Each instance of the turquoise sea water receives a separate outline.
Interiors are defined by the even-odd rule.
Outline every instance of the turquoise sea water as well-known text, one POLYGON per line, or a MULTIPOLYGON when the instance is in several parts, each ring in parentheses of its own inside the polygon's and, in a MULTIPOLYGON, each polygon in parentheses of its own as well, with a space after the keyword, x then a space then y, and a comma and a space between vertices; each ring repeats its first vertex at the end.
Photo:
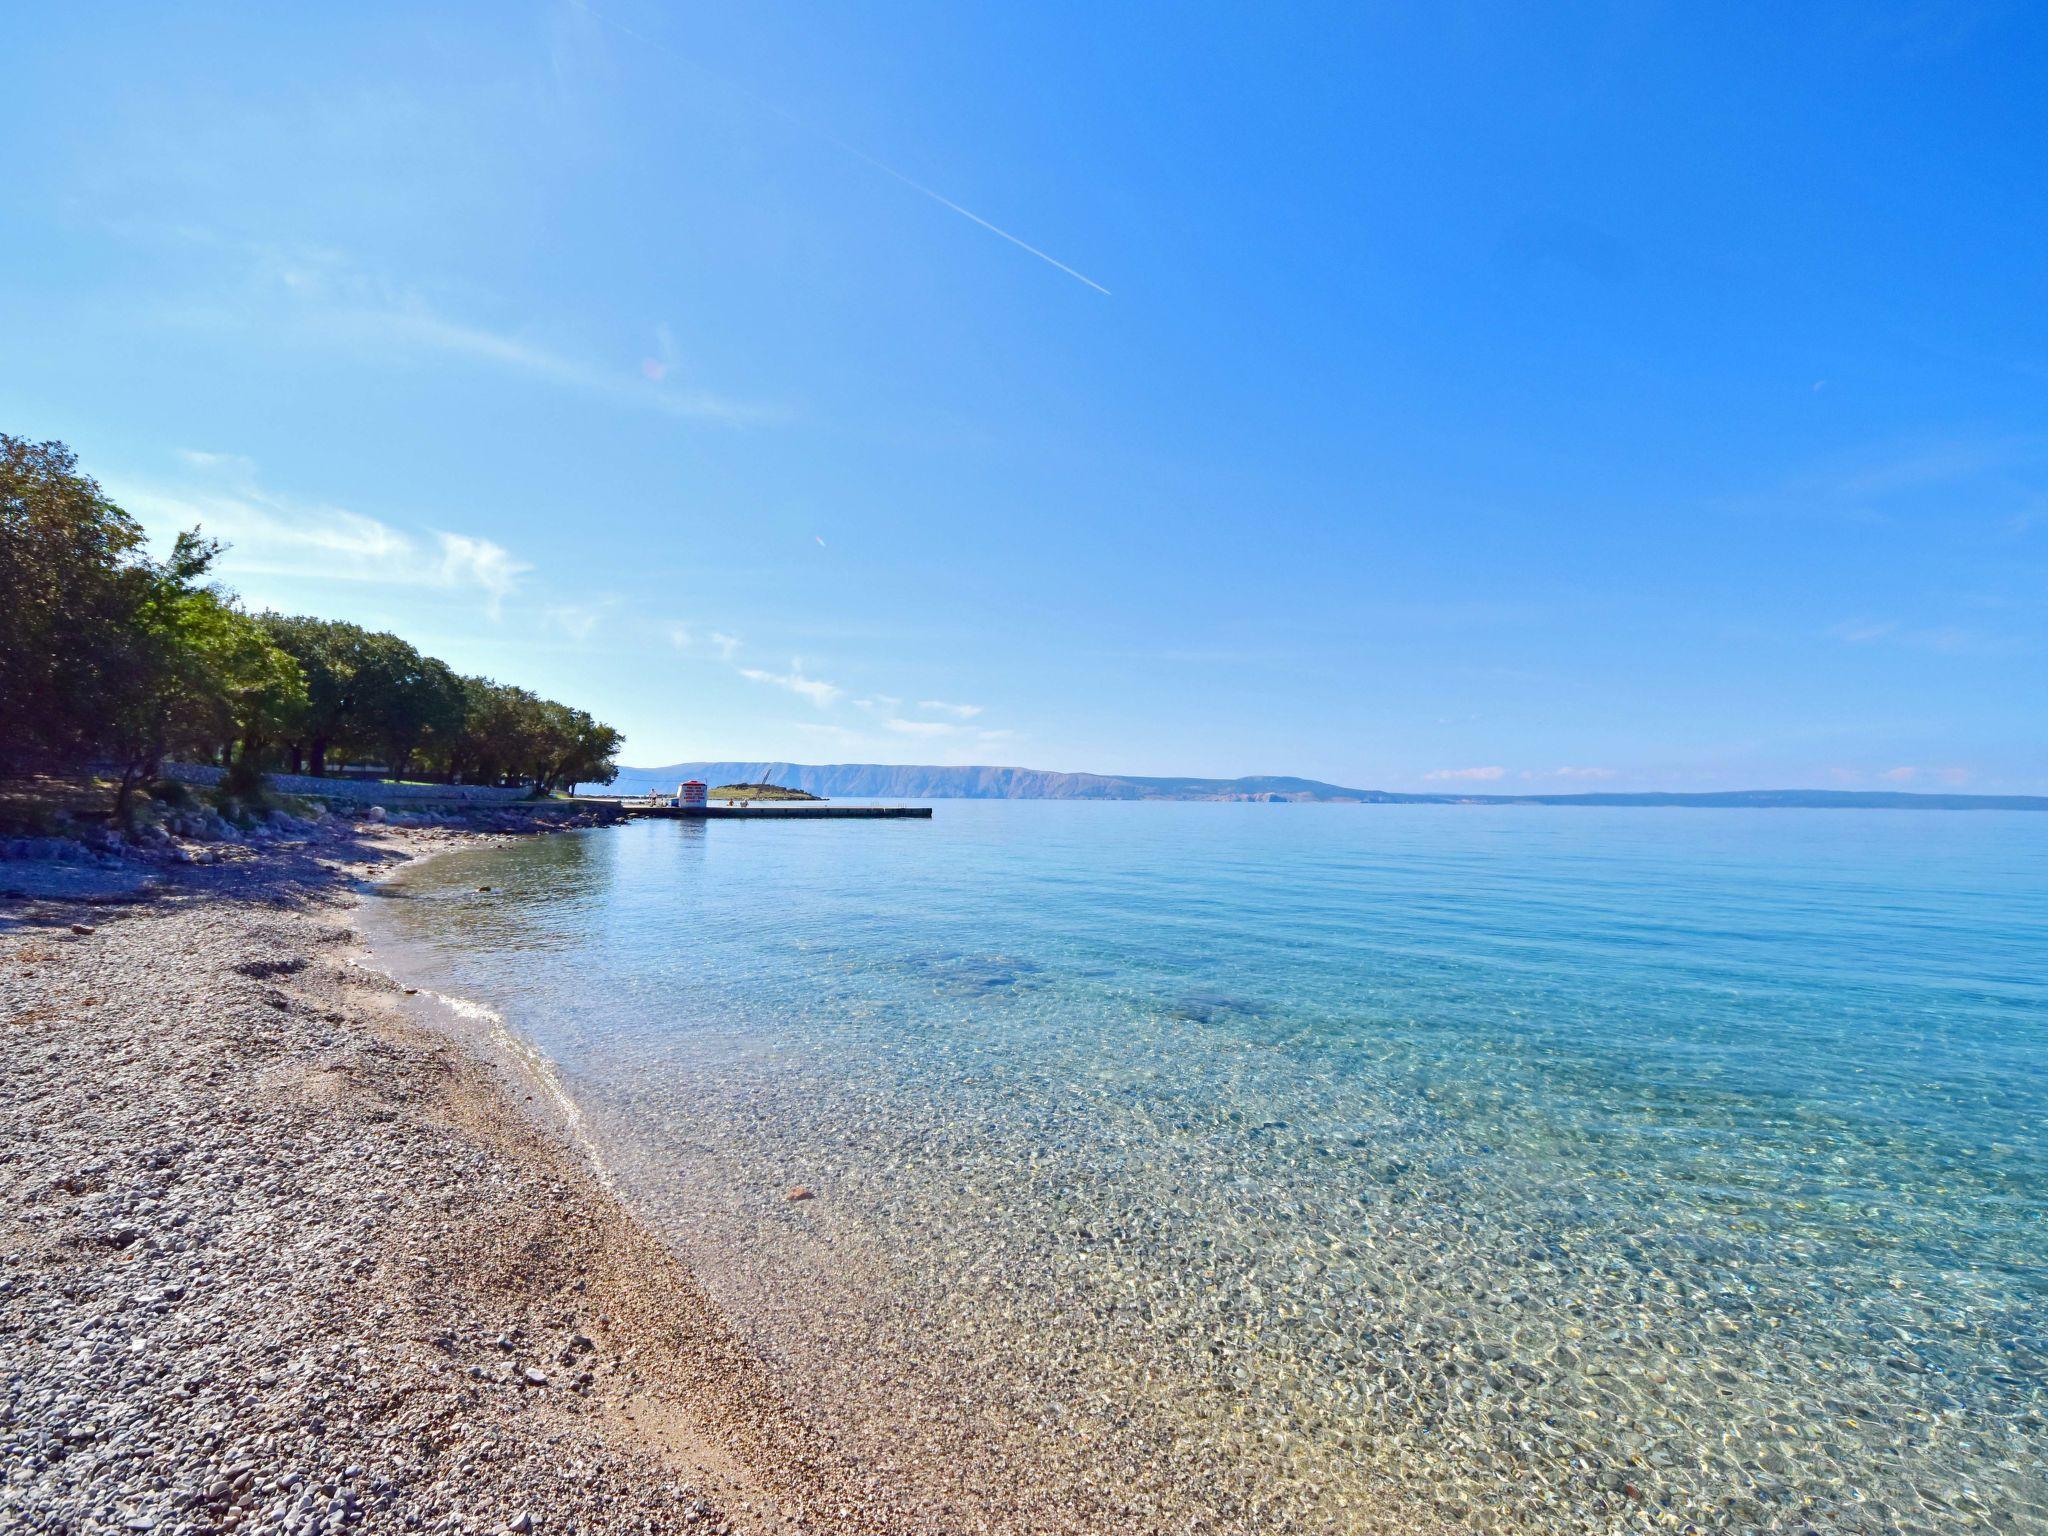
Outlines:
POLYGON ((1045 1497, 1127 1528, 1323 1529, 1740 1530, 2048 1532, 2048 816, 957 801, 926 823, 645 824, 455 854, 405 872, 372 911, 372 940, 394 969, 492 1009, 548 1057, 618 1186, 676 1243, 846 1461, 917 1489, 971 1524, 1045 1497))

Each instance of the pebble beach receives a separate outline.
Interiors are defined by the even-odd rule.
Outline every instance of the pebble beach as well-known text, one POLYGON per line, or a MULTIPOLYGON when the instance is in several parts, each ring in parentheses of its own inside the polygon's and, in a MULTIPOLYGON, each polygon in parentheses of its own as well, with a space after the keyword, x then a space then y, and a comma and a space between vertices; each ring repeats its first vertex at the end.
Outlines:
POLYGON ((397 830, 333 822, 137 873, 108 860, 0 862, 0 998, 9 1062, 0 1096, 0 1529, 85 1536, 97 1533, 549 1532, 917 1530, 832 1470, 830 1455, 762 1383, 685 1270, 602 1186, 515 1073, 434 1027, 402 986, 362 963, 350 919, 367 879, 407 859, 476 839, 455 829, 397 830))

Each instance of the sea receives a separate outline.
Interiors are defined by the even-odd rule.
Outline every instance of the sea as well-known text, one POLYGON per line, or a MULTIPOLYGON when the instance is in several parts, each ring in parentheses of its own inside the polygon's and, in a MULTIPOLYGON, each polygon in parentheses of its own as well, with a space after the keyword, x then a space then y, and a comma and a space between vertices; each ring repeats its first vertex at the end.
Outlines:
POLYGON ((942 801, 930 821, 652 821, 463 850, 406 868, 366 907, 377 962, 485 1021, 546 1085, 604 1178, 683 1258, 834 1458, 973 1529, 1983 1532, 2048 1534, 2048 816, 2021 813, 942 801))

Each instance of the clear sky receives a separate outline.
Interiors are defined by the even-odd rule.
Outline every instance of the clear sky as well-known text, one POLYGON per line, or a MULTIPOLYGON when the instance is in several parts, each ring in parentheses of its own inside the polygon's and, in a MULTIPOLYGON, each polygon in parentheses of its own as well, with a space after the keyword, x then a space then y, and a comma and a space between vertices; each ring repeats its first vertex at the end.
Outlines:
POLYGON ((224 572, 250 602, 388 626, 453 663, 583 704, 628 732, 627 762, 720 758, 1003 763, 1130 773, 1297 773, 1379 788, 2048 787, 2048 6, 1517 5, 681 4, 625 0, 306 6, 186 2, 17 7, 0 105, 0 430, 63 439, 156 532, 197 521, 234 544, 224 572))

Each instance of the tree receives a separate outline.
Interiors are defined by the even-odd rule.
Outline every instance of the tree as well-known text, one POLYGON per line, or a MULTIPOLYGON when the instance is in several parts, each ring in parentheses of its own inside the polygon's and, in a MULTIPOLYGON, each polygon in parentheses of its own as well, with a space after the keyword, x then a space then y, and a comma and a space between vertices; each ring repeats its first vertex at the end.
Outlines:
POLYGON ((352 737, 366 753, 379 756, 392 773, 403 776, 410 768, 415 755, 425 743, 460 732, 465 700, 459 679, 443 662, 423 655, 395 635, 375 633, 366 636, 357 666, 352 737))
POLYGON ((222 549, 195 529, 179 535, 165 560, 150 559, 140 527, 100 491, 61 442, 34 443, 0 434, 0 773, 111 761, 121 774, 117 803, 125 815, 135 785, 169 754, 196 754, 251 773, 280 751, 291 769, 324 774, 329 753, 379 757, 396 772, 423 770, 482 782, 527 781, 543 792, 581 780, 611 782, 620 737, 582 711, 482 678, 464 678, 395 635, 305 616, 247 615, 228 591, 204 581, 222 549))
POLYGON ((543 788, 571 787, 579 783, 609 784, 617 777, 618 767, 615 759, 623 743, 622 735, 579 709, 568 712, 570 730, 563 750, 558 753, 543 788))
POLYGON ((110 710, 116 707, 130 657, 134 613, 150 579, 142 567, 143 531, 88 478, 76 472, 76 456, 60 442, 35 443, 0 433, 0 771, 67 765, 91 755, 110 710))
POLYGON ((324 775, 330 751, 346 756, 379 758, 394 773, 409 773, 423 751, 439 762, 462 732, 468 703, 463 682, 444 662, 426 656, 394 634, 366 631, 355 625, 302 616, 265 615, 262 621, 271 640, 296 660, 307 678, 307 701, 299 731, 284 740, 289 768, 324 775))
POLYGON ((225 763, 239 756, 253 764, 287 734, 297 729, 309 701, 304 674, 292 657, 272 642, 261 623, 245 613, 217 589, 192 594, 185 613, 186 647, 193 663, 191 675, 183 681, 183 700, 174 703, 170 736, 173 749, 209 753, 217 751, 225 763))
POLYGON ((438 747, 432 759, 452 777, 480 783, 527 782, 541 793, 580 782, 610 783, 617 775, 615 759, 624 738, 584 712, 484 677, 461 679, 465 702, 462 730, 444 747, 438 747))
POLYGON ((498 684, 486 678, 465 678, 466 719, 457 754, 462 777, 473 782, 496 783, 522 774, 529 764, 542 701, 524 689, 498 684))
POLYGON ((355 625, 302 616, 288 616, 270 613, 258 619, 271 643, 295 660, 305 680, 306 702, 293 731, 284 738, 289 771, 324 775, 327 751, 353 722, 358 673, 369 636, 355 625))
POLYGON ((113 758, 119 770, 115 817, 125 823, 134 787, 144 776, 155 773, 167 751, 203 739, 209 746, 233 728, 233 709, 220 668, 222 658, 234 648, 234 614, 220 594, 198 584, 219 554, 219 546, 194 530, 179 534, 167 560, 137 559, 122 569, 121 578, 132 600, 124 621, 108 636, 98 659, 104 713, 96 732, 97 746, 113 758))

